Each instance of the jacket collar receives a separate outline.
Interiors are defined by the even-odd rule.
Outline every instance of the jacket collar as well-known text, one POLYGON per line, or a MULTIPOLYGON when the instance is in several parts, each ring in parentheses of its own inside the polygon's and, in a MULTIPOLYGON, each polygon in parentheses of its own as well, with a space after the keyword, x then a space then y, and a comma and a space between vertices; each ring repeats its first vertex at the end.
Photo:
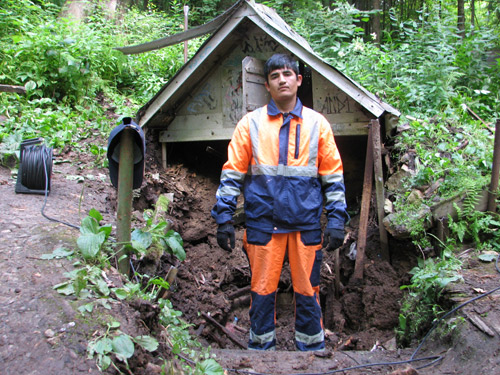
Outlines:
MULTIPOLYGON (((282 113, 278 110, 278 109, 273 99, 272 98, 267 107, 267 111, 268 115, 272 116, 276 116, 282 113)), ((299 98, 297 98, 296 104, 294 108, 290 113, 296 117, 302 118, 302 110, 303 106, 299 98)))

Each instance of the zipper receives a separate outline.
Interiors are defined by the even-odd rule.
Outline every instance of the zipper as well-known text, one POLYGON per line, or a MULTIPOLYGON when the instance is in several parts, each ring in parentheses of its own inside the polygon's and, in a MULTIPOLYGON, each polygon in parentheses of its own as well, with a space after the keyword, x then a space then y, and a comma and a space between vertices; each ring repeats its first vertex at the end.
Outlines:
POLYGON ((301 125, 299 122, 296 126, 296 130, 295 145, 295 159, 298 159, 299 155, 300 139, 300 129, 301 125))

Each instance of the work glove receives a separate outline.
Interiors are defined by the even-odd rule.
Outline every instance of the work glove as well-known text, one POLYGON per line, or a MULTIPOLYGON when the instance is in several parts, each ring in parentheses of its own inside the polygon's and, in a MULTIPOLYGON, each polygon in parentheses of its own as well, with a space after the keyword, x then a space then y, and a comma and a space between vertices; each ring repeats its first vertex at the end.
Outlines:
POLYGON ((217 242, 220 247, 230 253, 235 246, 235 235, 234 228, 233 224, 230 223, 220 224, 217 230, 217 242), (230 245, 228 247, 228 239, 230 245))
POLYGON ((325 248, 329 251, 330 251, 334 250, 342 245, 344 240, 344 231, 341 229, 330 228, 326 228, 324 233, 323 246, 325 248))

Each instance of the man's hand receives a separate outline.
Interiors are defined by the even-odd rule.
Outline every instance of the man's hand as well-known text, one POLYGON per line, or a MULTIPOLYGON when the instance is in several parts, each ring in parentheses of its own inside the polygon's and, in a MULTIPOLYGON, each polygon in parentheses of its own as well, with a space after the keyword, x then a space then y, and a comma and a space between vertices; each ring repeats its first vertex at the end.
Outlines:
POLYGON ((235 235, 234 228, 233 224, 230 223, 220 224, 217 230, 217 242, 220 247, 230 253, 235 246, 235 235), (229 245, 227 244, 229 239, 229 245))
POLYGON ((342 245, 344 241, 344 232, 342 229, 326 228, 324 233, 323 246, 325 248, 329 251, 330 251, 334 250, 342 245))

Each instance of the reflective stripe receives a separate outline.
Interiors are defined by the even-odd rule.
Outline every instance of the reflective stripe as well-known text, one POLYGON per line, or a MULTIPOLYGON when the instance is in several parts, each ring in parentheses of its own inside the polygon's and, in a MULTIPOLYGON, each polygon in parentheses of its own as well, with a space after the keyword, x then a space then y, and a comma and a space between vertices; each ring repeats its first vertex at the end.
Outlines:
POLYGON ((240 183, 243 183, 245 177, 245 173, 243 173, 230 169, 226 169, 222 171, 220 180, 223 182, 228 179, 234 180, 240 183))
POLYGON ((321 176, 321 182, 322 186, 326 185, 342 183, 343 185, 344 181, 343 174, 335 173, 337 174, 333 174, 325 175, 321 176))
POLYGON ((255 334, 252 330, 250 330, 249 339, 251 344, 256 345, 260 345, 273 342, 276 338, 276 331, 274 330, 264 334, 260 335, 255 334))
POLYGON ((241 191, 240 189, 234 186, 229 186, 225 185, 227 186, 220 186, 216 193, 216 198, 232 196, 231 197, 239 196, 241 191))
MULTIPOLYGON (((254 351, 262 351, 262 349, 253 348, 249 346, 247 349, 247 350, 254 351)), ((272 346, 265 350, 268 351, 274 351, 276 350, 276 346, 272 346)))
MULTIPOLYGON (((309 153, 309 157, 308 166, 315 166, 317 161, 318 153, 319 136, 320 130, 319 132, 320 127, 319 118, 316 116, 314 116, 314 120, 310 127, 309 134, 310 132, 309 153)), ((304 108, 303 111, 309 112, 308 108, 304 108)), ((306 116, 309 114, 307 112, 306 116)), ((304 115, 304 120, 306 117, 304 115)), ((310 118, 309 115, 307 118, 310 118)))
POLYGON ((322 330, 317 334, 312 336, 301 333, 297 331, 295 333, 295 338, 297 342, 303 343, 308 346, 309 346, 316 343, 320 343, 324 341, 324 331, 322 330))
POLYGON ((259 164, 259 151, 258 153, 259 147, 259 124, 261 123, 260 118, 261 120, 262 113, 266 107, 261 107, 250 113, 249 118, 249 123, 250 137, 252 145, 252 151, 254 160, 256 164, 259 164))
POLYGON ((221 176, 221 183, 216 193, 216 198, 223 197, 229 197, 227 196, 235 197, 239 196, 241 192, 240 188, 237 186, 242 184, 246 175, 246 174, 231 169, 227 169, 222 171, 221 176), (236 184, 232 183, 236 181, 236 184))
POLYGON ((316 178, 318 175, 318 171, 316 167, 304 166, 288 166, 280 165, 276 166, 262 165, 252 165, 248 172, 249 175, 259 175, 276 176, 299 177, 311 177, 316 178))
POLYGON ((340 202, 345 203, 345 196, 344 192, 338 191, 333 191, 325 194, 325 195, 327 202, 340 202))

